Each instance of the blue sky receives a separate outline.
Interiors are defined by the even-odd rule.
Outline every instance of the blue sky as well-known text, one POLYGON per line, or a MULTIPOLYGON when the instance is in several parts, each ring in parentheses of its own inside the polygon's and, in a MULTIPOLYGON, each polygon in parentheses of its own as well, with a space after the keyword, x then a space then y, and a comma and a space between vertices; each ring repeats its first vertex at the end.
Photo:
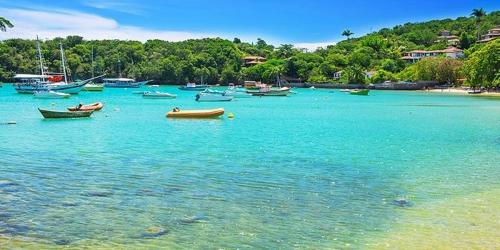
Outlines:
POLYGON ((348 28, 358 35, 404 23, 434 19, 451 18, 469 15, 472 9, 482 7, 487 11, 500 10, 500 1, 484 0, 401 0, 387 0, 369 1, 353 0, 345 1, 311 0, 280 1, 276 0, 214 0, 210 1, 192 0, 167 0, 163 1, 149 0, 85 0, 65 1, 43 0, 32 1, 28 0, 0 0, 0 14, 12 20, 16 28, 0 35, 0 39, 15 37, 33 37, 37 34, 48 39, 55 36, 63 36, 73 33, 89 39, 99 39, 110 38, 144 40, 155 38, 177 41, 192 38, 220 36, 226 38, 239 37, 247 41, 254 41, 258 36, 274 44, 286 43, 301 44, 305 47, 331 43, 342 39, 340 33, 348 28))

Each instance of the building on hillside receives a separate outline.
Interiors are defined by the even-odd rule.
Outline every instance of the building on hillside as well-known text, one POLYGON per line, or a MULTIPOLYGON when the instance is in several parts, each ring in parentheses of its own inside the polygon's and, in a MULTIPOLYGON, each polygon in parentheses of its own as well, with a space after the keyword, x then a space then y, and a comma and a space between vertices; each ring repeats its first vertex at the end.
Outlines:
POLYGON ((414 63, 425 57, 431 57, 444 56, 452 58, 460 58, 464 56, 463 50, 459 49, 455 47, 449 47, 449 48, 442 50, 435 50, 431 51, 421 50, 416 50, 403 53, 403 57, 400 58, 405 61, 410 63, 414 63))
POLYGON ((243 58, 244 64, 246 66, 251 66, 264 63, 266 62, 266 58, 258 56, 248 56, 243 58))
POLYGON ((450 31, 446 30, 442 30, 444 31, 441 31, 440 36, 439 35, 437 42, 447 41, 445 42, 450 46, 456 46, 458 45, 460 41, 458 36, 452 35, 451 35, 450 31))
POLYGON ((481 35, 481 40, 477 41, 480 43, 485 43, 494 40, 499 37, 500 37, 500 25, 494 28, 489 30, 488 33, 482 36, 481 35))

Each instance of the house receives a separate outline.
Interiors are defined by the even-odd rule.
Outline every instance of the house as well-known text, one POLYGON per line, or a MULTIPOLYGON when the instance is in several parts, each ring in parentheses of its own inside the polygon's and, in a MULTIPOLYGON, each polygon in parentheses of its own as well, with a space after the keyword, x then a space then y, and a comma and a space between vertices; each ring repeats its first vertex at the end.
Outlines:
POLYGON ((440 36, 438 38, 436 42, 439 42, 446 41, 449 46, 456 46, 458 45, 460 41, 458 36, 452 35, 451 35, 450 31, 446 30, 444 30, 440 32, 440 36))
POLYGON ((266 59, 266 58, 258 56, 248 56, 243 58, 244 64, 246 66, 251 66, 259 64, 265 63, 266 59))
POLYGON ((481 35, 481 40, 477 41, 480 43, 485 43, 494 40, 499 37, 500 37, 500 25, 495 28, 489 30, 488 33, 482 36, 481 35))
POLYGON ((431 57, 444 56, 452 58, 460 58, 464 56, 463 50, 459 49, 455 47, 448 47, 447 49, 441 50, 425 51, 427 50, 416 50, 403 53, 403 57, 400 58, 410 63, 413 63, 418 61, 423 58, 427 57, 431 57))

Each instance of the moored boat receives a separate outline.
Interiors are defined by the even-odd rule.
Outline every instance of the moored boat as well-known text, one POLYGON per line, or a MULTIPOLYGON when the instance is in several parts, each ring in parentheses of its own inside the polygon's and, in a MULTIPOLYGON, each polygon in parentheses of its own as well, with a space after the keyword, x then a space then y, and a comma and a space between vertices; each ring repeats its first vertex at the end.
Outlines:
POLYGON ((90 84, 86 84, 83 88, 82 91, 103 91, 104 87, 104 85, 102 84, 88 83, 90 84))
POLYGON ((148 98, 160 98, 173 99, 177 97, 175 96, 177 95, 164 92, 159 92, 157 91, 153 92, 149 92, 147 91, 143 93, 143 97, 148 98))
POLYGON ((232 96, 226 96, 221 94, 211 93, 201 92, 196 95, 195 100, 201 102, 208 102, 225 101, 229 101, 233 100, 234 97, 232 96))
POLYGON ((91 104, 78 106, 72 107, 68 107, 67 110, 70 111, 98 111, 102 109, 104 105, 100 102, 96 102, 91 104))
POLYGON ((180 90, 191 91, 202 91, 210 87, 210 86, 205 84, 187 83, 186 85, 179 87, 180 90))
POLYGON ((91 115, 94 111, 61 111, 49 110, 38 108, 38 109, 44 118, 79 118, 90 117, 91 115))
POLYGON ((281 88, 276 88, 264 87, 257 91, 248 91, 248 93, 254 96, 288 96, 290 92, 290 88, 285 87, 281 88))
POLYGON ((253 95, 246 93, 246 91, 243 92, 234 90, 229 90, 229 89, 225 91, 224 91, 223 95, 226 96, 231 96, 235 98, 249 98, 253 95))
POLYGON ((355 90, 351 90, 349 93, 352 95, 368 95, 369 91, 368 89, 353 89, 355 90))
POLYGON ((111 88, 138 88, 150 82, 150 80, 138 82, 134 79, 128 78, 105 78, 107 79, 103 79, 103 81, 104 87, 111 88))
POLYGON ((59 92, 51 91, 38 91, 33 93, 34 97, 40 99, 59 99, 68 98, 72 95, 68 94, 59 92))
POLYGON ((222 108, 203 110, 180 110, 176 108, 175 107, 173 111, 168 112, 166 116, 170 118, 216 118, 222 116, 224 113, 224 109, 222 108))

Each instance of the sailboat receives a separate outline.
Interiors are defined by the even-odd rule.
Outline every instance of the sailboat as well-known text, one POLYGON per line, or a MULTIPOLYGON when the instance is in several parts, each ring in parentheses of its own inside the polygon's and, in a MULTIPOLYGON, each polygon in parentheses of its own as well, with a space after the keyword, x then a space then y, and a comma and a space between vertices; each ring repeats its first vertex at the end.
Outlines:
POLYGON ((290 88, 286 87, 281 87, 281 81, 278 73, 277 78, 278 88, 273 88, 269 86, 265 86, 261 87, 259 90, 249 90, 246 92, 254 96, 288 96, 290 93, 290 88))
POLYGON ((68 83, 66 71, 64 51, 63 50, 62 43, 60 43, 61 60, 63 69, 63 78, 57 74, 56 76, 48 74, 45 70, 43 64, 43 58, 41 52, 40 43, 37 35, 37 48, 39 60, 40 71, 41 75, 23 74, 18 74, 13 78, 17 81, 14 85, 15 90, 19 93, 27 93, 32 94, 36 92, 47 91, 52 91, 70 94, 76 94, 80 92, 86 84, 90 82, 95 79, 102 77, 100 76, 92 78, 82 81, 70 82, 68 83), (64 81, 60 80, 64 79, 64 81))
POLYGON ((103 79, 104 85, 105 87, 114 88, 138 88, 152 81, 150 80, 138 82, 134 79, 130 78, 122 78, 120 58, 119 60, 118 58, 118 65, 119 77, 117 78, 107 78, 103 79))
MULTIPOLYGON (((92 82, 90 82, 81 90, 86 91, 102 91, 104 87, 103 84, 99 84, 92 82)), ((94 77, 94 49, 92 46, 91 55, 91 59, 92 73, 92 77, 94 77)))
POLYGON ((201 76, 201 84, 192 83, 188 83, 184 86, 179 87, 180 90, 195 91, 202 91, 209 88, 210 86, 206 84, 203 83, 203 76, 201 76))

